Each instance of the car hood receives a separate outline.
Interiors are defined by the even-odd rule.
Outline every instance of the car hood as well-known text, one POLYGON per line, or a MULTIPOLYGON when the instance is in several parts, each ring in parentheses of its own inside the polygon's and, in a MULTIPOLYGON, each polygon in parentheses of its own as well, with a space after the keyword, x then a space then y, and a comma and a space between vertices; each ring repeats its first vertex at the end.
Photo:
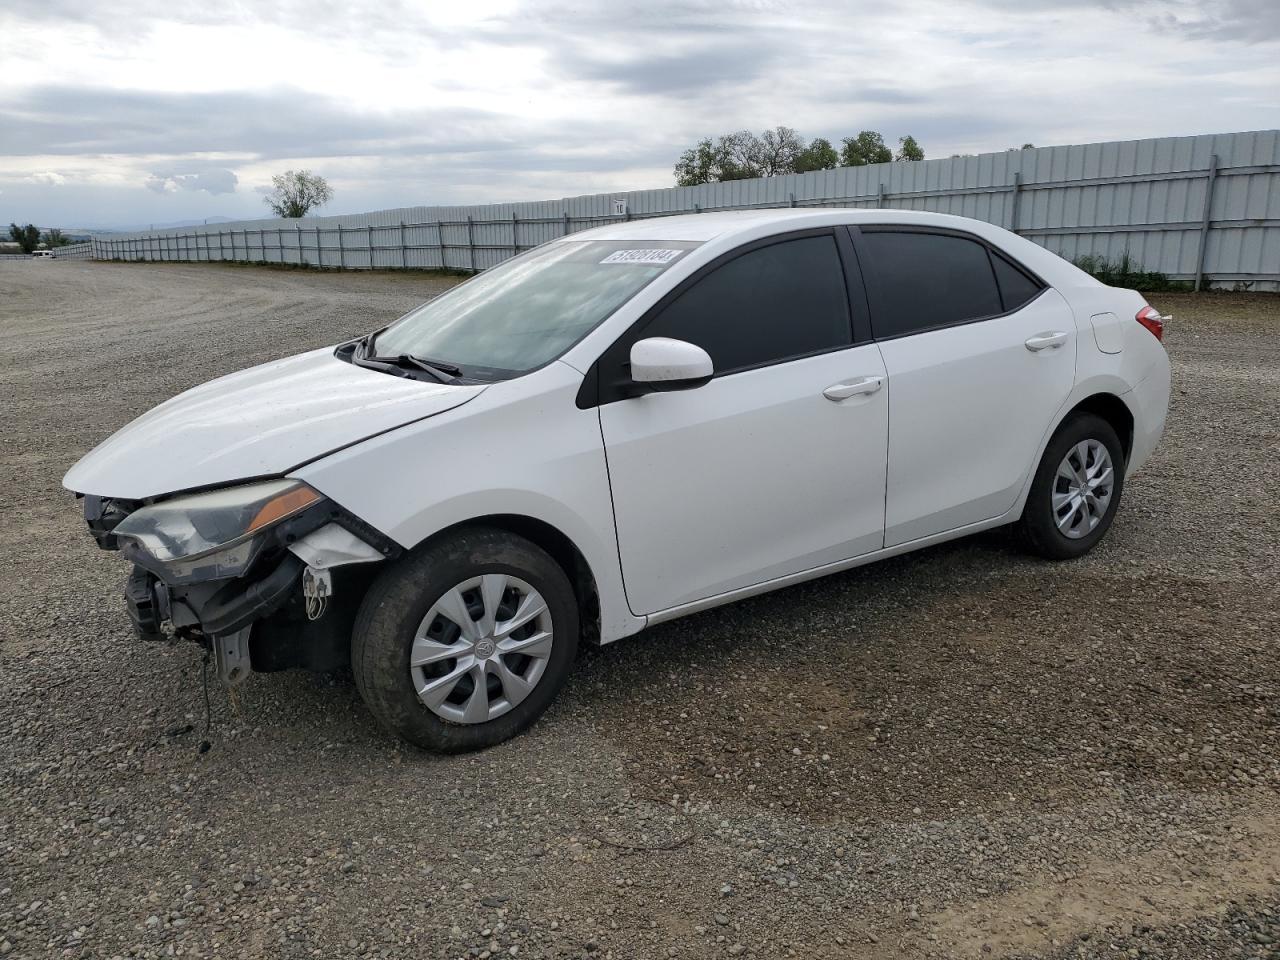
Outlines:
POLYGON ((141 499, 184 490, 286 473, 294 467, 378 434, 447 411, 477 396, 486 385, 447 385, 400 377, 346 363, 334 356, 333 348, 325 348, 227 375, 177 395, 122 428, 83 457, 64 477, 63 485, 74 492, 116 498, 141 499))

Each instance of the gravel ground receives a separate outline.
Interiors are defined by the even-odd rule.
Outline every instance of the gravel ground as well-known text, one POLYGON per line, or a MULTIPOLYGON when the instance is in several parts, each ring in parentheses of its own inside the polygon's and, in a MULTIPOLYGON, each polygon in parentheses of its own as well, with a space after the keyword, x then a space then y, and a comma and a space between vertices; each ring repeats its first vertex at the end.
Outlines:
POLYGON ((0 264, 0 514, 10 555, 0 592, 0 952, 7 957, 726 957, 1280 958, 1280 758, 1277 753, 1280 518, 1275 496, 1280 402, 1280 296, 1155 296, 1176 318, 1167 336, 1176 374, 1173 407, 1163 447, 1131 484, 1111 536, 1085 560, 1054 566, 1022 556, 1000 532, 965 540, 696 616, 583 656, 568 691, 529 735, 479 755, 441 759, 404 748, 377 731, 349 679, 293 673, 256 677, 231 697, 214 689, 212 748, 201 755, 203 708, 197 650, 136 643, 123 612, 120 559, 96 551, 59 477, 92 444, 163 398, 215 375, 375 328, 452 282, 423 275, 312 274, 242 267, 21 262, 0 264))

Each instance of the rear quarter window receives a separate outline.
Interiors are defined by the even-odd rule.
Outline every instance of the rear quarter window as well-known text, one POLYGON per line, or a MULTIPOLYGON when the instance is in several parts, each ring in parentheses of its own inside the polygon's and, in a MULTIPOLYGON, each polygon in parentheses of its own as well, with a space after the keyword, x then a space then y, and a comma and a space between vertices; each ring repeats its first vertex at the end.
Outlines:
POLYGON ((991 259, 1000 290, 1004 311, 1010 312, 1019 308, 1035 298, 1043 289, 1042 285, 999 253, 992 252, 991 259))

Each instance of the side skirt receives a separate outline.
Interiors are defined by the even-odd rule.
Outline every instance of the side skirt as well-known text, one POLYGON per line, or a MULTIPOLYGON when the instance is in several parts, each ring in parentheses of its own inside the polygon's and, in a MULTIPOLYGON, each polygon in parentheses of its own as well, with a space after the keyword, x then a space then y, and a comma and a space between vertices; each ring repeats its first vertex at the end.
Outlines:
POLYGON ((1021 512, 1024 498, 1019 498, 1019 502, 1008 512, 998 517, 964 526, 956 529, 907 542, 842 561, 825 565, 678 606, 651 614, 646 618, 648 626, 677 619, 681 617, 796 584, 851 569, 902 554, 1004 525, 1017 519, 1021 512))

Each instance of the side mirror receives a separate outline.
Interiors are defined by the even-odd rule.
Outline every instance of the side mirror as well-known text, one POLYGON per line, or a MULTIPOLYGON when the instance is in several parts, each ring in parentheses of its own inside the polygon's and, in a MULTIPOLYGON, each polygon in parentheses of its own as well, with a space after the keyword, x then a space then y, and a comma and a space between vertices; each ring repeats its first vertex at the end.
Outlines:
POLYGON ((699 387, 710 381, 714 372, 712 360, 705 350, 689 342, 663 337, 651 337, 636 342, 630 349, 631 380, 643 392, 672 391, 699 387))

